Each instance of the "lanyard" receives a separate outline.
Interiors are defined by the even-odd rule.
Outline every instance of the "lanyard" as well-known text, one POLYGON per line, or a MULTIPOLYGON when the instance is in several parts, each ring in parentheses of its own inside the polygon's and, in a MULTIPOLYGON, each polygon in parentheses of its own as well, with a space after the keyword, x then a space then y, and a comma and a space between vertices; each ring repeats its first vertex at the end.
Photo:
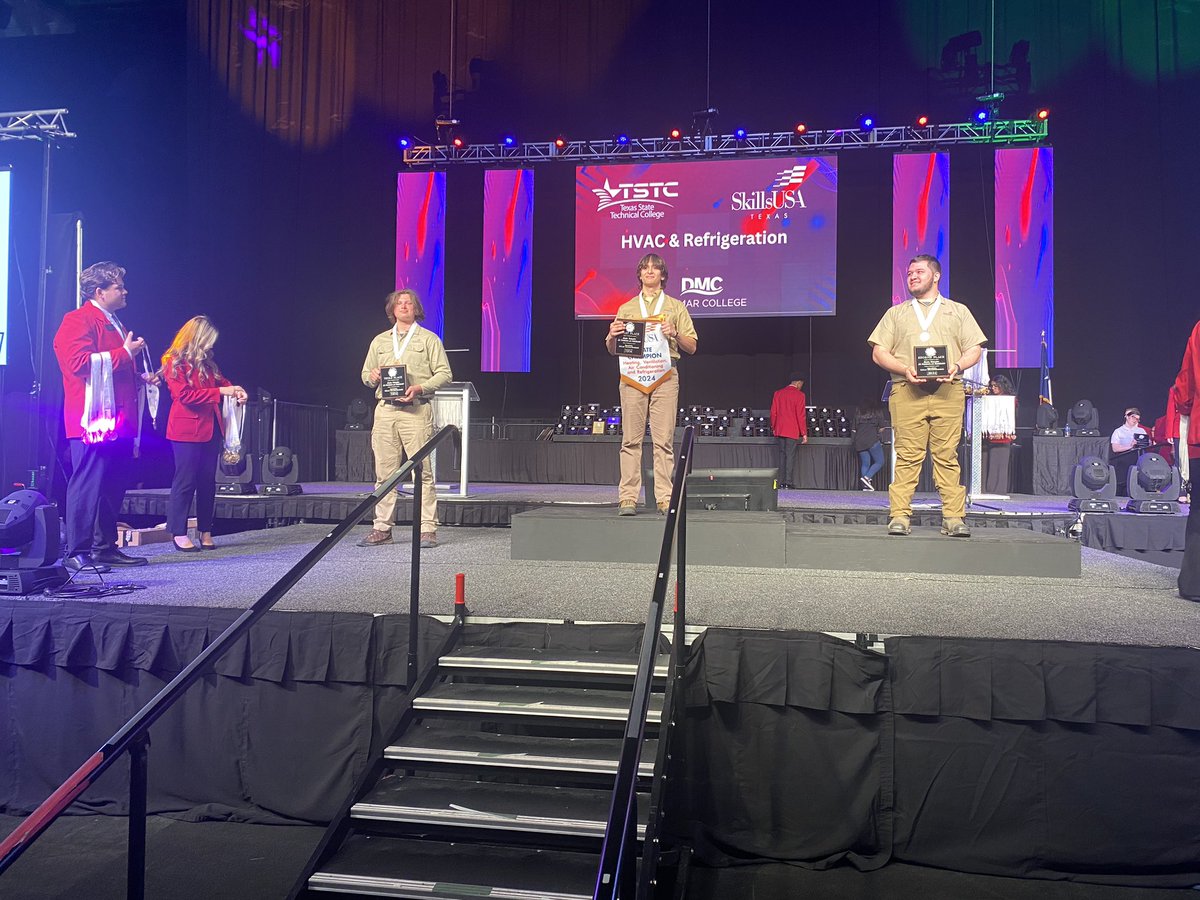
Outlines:
MULTIPOLYGON (((639 293, 639 302, 643 319, 649 319, 651 314, 648 312, 645 299, 643 294, 639 293)), ((657 317, 661 312, 665 296, 665 292, 660 292, 657 303, 654 309, 653 315, 657 317)))
POLYGON ((395 361, 399 364, 402 357, 419 326, 414 322, 409 329, 403 342, 399 342, 397 337, 396 326, 393 327, 391 335, 392 339, 395 361))
POLYGON ((919 336, 919 340, 925 341, 930 339, 929 329, 940 308, 942 297, 941 299, 940 293, 937 299, 930 308, 927 317, 923 311, 922 306, 916 298, 912 299, 913 308, 922 332, 919 336))

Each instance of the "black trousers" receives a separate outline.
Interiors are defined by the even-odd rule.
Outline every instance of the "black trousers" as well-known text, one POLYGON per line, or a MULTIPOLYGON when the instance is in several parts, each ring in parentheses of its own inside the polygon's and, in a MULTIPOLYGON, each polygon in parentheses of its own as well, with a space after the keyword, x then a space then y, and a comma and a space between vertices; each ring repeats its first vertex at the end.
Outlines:
POLYGON ((69 439, 73 471, 68 481, 66 496, 66 516, 67 545, 64 555, 68 556, 117 547, 117 519, 129 481, 133 449, 132 438, 88 444, 79 439, 69 439))
POLYGON ((168 503, 167 530, 174 536, 183 536, 188 533, 187 524, 188 514, 195 498, 197 525, 199 533, 211 532, 213 523, 215 500, 215 477, 218 455, 223 444, 220 434, 215 432, 213 438, 204 443, 176 441, 171 441, 175 462, 175 471, 168 503))
POLYGON ((795 467, 797 451, 801 440, 781 437, 777 439, 779 450, 779 473, 778 480, 780 484, 795 484, 795 467))
POLYGON ((985 443, 983 447, 983 477, 980 482, 983 493, 996 494, 1010 494, 1010 466, 1012 445, 1008 443, 997 443, 993 444, 985 443))
MULTIPOLYGON (((1195 600, 1200 600, 1200 512, 1195 490, 1193 488, 1185 535, 1185 551, 1177 584, 1180 595, 1195 600)), ((1190 471, 1193 475, 1193 485, 1199 480, 1195 476, 1200 473, 1200 458, 1190 457, 1190 471)))

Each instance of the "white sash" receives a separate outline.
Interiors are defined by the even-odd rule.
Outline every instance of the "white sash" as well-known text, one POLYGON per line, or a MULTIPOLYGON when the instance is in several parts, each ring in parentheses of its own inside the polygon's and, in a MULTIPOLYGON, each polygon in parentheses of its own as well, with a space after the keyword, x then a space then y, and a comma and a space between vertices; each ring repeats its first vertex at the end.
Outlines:
POLYGON ((660 294, 652 314, 648 309, 643 296, 639 294, 638 299, 643 317, 646 321, 644 354, 641 358, 622 356, 618 357, 621 382, 633 386, 644 393, 649 394, 671 375, 672 364, 669 340, 662 334, 662 324, 664 320, 661 315, 665 294, 660 294))
POLYGON ((96 443, 115 438, 116 434, 115 405, 112 358, 109 351, 90 354, 90 371, 85 383, 84 409, 80 420, 84 432, 82 438, 85 443, 96 443))
POLYGON ((223 458, 227 463, 234 464, 241 459, 242 451, 242 433, 245 410, 244 406, 238 404, 236 397, 226 395, 222 397, 222 406, 221 413, 224 425, 224 445, 223 458))
POLYGON ((1190 451, 1188 442, 1189 436, 1190 416, 1186 414, 1180 414, 1179 441, 1179 449, 1177 461, 1182 480, 1190 480, 1190 451))

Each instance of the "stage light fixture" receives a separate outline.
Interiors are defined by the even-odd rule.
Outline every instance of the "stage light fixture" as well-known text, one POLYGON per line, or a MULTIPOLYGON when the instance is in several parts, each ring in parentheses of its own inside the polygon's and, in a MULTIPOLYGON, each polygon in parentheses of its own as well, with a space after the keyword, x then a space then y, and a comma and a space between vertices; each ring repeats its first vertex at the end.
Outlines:
POLYGON ((916 126, 920 128, 924 128, 928 127, 931 123, 929 116, 925 115, 920 115, 916 120, 916 126))
POLYGON ((680 140, 682 133, 679 128, 672 128, 668 133, 668 139, 674 141, 680 140))
POLYGON ((988 122, 991 116, 991 114, 989 110, 985 108, 980 108, 973 114, 973 121, 980 124, 988 122))
POLYGON ((514 135, 510 134, 505 134, 502 139, 502 143, 505 148, 515 148, 518 144, 518 142, 514 135))
POLYGON ((402 136, 397 139, 397 145, 400 150, 408 150, 412 145, 412 140, 406 136, 402 136))
POLYGON ((875 120, 873 116, 867 115, 863 115, 858 118, 857 122, 859 130, 864 131, 871 131, 875 126, 875 120))
POLYGON ((1067 414, 1066 427, 1070 428, 1071 434, 1081 436, 1099 436, 1101 433, 1099 429, 1099 413, 1090 400, 1082 399, 1075 403, 1067 414))
POLYGON ((1072 487, 1073 499, 1068 502, 1068 509, 1076 512, 1103 513, 1114 513, 1119 511, 1115 468, 1096 456, 1084 456, 1072 471, 1072 487))
POLYGON ((560 135, 554 139, 554 144, 557 149, 562 149, 566 147, 567 143, 567 139, 564 136, 560 135))
POLYGON ((5 549, 0 555, 0 594, 27 594, 63 584, 68 578, 66 571, 54 564, 61 552, 59 516, 56 507, 37 491, 19 489, 0 500, 0 548, 5 549))
POLYGON ((1059 416, 1057 411, 1052 405, 1044 403, 1039 405, 1036 412, 1035 427, 1035 434, 1047 436, 1061 436, 1063 432, 1059 425, 1059 416))
POLYGON ((450 144, 456 149, 464 149, 467 145, 466 140, 460 135, 455 135, 450 144))
POLYGON ((360 396, 352 400, 347 409, 347 430, 365 430, 369 425, 371 413, 371 406, 360 396))
POLYGON ((1031 116, 1031 120, 1036 121, 1045 121, 1048 119, 1050 112, 1048 108, 1043 107, 1034 111, 1033 115, 1031 116))
POLYGON ((616 135, 615 140, 616 143, 621 146, 625 146, 629 144, 630 139, 627 133, 622 132, 616 135))
POLYGON ((276 446, 264 460, 262 473, 263 483, 258 490, 260 495, 282 495, 289 496, 302 493, 302 488, 298 483, 298 456, 285 446, 276 446))
POLYGON ((217 494, 230 495, 238 495, 255 494, 257 489, 256 469, 259 461, 254 455, 245 452, 236 454, 225 451, 219 456, 215 478, 217 494))
POLYGON ((744 141, 747 136, 747 132, 745 128, 739 128, 735 129, 733 133, 734 138, 739 141, 744 141))
POLYGON ((796 124, 794 131, 797 135, 802 135, 806 133, 808 129, 806 124, 802 122, 796 124))
POLYGON ((1134 465, 1129 466, 1127 482, 1130 498, 1125 510, 1135 513, 1176 515, 1180 510, 1178 500, 1181 490, 1180 472, 1158 453, 1148 452, 1142 454, 1134 465))

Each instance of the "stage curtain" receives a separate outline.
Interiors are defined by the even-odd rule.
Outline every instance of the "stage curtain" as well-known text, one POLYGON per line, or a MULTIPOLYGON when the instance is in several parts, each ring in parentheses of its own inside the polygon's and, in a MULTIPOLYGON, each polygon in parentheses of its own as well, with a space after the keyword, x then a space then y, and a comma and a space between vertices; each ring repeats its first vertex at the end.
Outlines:
POLYGON ((889 857, 891 838, 891 746, 886 659, 822 634, 709 628, 694 645, 683 686, 685 704, 672 752, 680 772, 668 782, 672 825, 706 864, 721 865, 778 860, 824 869, 844 859, 863 870, 881 867, 889 857))
MULTIPOLYGON (((152 727, 149 760, 149 811, 254 822, 325 821, 332 816, 371 757, 372 747, 395 728, 396 697, 405 691, 405 653, 395 653, 395 634, 406 634, 407 617, 338 613, 270 612, 152 727)), ((38 601, 0 599, 0 721, 7 730, 1 745, 0 809, 15 816, 32 810, 240 614, 240 610, 38 601)), ((128 801, 128 761, 122 760, 85 792, 72 811, 125 814, 128 801)), ((427 659, 447 626, 422 618, 421 660, 427 659)))
POLYGON ((1200 880, 1200 699, 1200 655, 1195 650, 1063 643, 900 637, 887 640, 895 715, 895 859, 976 873, 1184 887, 1200 880))

